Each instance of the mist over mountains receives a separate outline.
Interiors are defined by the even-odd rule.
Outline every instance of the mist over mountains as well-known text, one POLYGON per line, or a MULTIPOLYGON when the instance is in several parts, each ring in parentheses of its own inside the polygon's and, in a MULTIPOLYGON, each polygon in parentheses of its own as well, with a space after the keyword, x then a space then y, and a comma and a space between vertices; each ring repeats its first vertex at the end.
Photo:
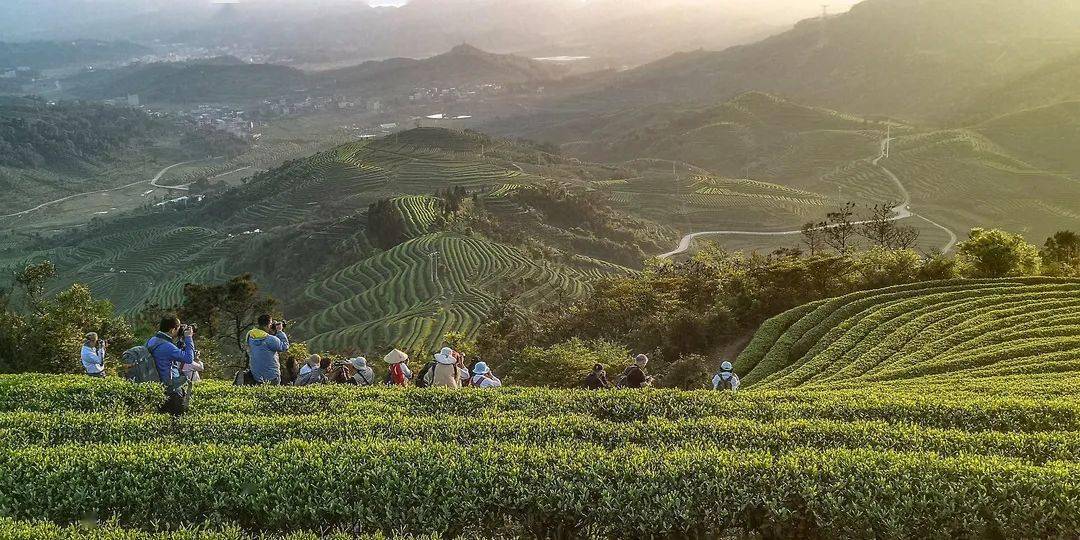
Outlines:
MULTIPOLYGON (((270 51, 299 60, 365 60, 400 56, 415 57, 434 56, 464 41, 494 52, 542 56, 588 56, 608 59, 615 66, 647 62, 681 50, 718 49, 763 38, 820 9, 816 4, 793 0, 748 3, 737 1, 667 0, 648 2, 557 0, 414 0, 400 7, 373 7, 358 0, 321 0, 313 3, 279 0, 253 0, 230 2, 146 0, 13 0, 0 7, 0 40, 59 39, 83 38, 112 40, 125 39, 143 43, 184 43, 201 46, 228 46, 270 51)), ((833 10, 847 9, 843 2, 833 10)))

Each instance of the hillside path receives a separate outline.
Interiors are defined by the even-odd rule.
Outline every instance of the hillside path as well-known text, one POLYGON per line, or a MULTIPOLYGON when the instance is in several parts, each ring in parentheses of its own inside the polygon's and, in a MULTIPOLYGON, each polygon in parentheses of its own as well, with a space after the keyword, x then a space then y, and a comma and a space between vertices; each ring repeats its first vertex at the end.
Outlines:
POLYGON ((34 212, 43 208, 64 202, 79 197, 112 192, 128 188, 142 184, 149 183, 155 188, 172 189, 182 189, 169 186, 161 186, 156 183, 159 180, 170 170, 176 167, 204 160, 192 160, 190 161, 176 163, 163 168, 152 178, 148 180, 141 180, 117 187, 93 191, 74 194, 43 203, 29 209, 14 213, 5 215, 0 215, 0 218, 9 218, 22 216, 34 212))
MULTIPOLYGON (((929 219, 912 212, 910 208, 911 197, 908 190, 894 173, 879 162, 887 156, 883 153, 870 162, 880 168, 896 185, 902 196, 902 201, 891 209, 893 214, 888 221, 896 221, 913 217, 917 217, 944 231, 949 235, 950 239, 942 249, 942 253, 946 253, 954 247, 958 240, 956 235, 949 229, 929 219)), ((801 235, 803 230, 799 230, 779 231, 758 231, 736 230, 705 231, 688 234, 682 237, 675 250, 657 256, 663 260, 688 251, 694 239, 705 236, 784 236, 801 235)), ((868 223, 868 221, 853 222, 857 225, 868 223)), ((830 225, 823 228, 830 228, 830 225)))

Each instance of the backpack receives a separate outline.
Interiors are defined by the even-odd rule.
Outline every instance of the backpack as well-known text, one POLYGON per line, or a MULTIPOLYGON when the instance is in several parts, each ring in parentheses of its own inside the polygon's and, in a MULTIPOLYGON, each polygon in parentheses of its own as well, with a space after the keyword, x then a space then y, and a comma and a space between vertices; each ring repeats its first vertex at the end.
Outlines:
MULTIPOLYGON (((136 346, 127 350, 122 353, 122 361, 125 372, 125 378, 135 383, 152 382, 161 382, 160 374, 157 369, 156 362, 152 354, 152 350, 144 346, 136 346)), ((160 341, 155 347, 160 346, 160 341)))
POLYGON ((718 391, 734 390, 733 383, 733 379, 730 377, 725 379, 720 375, 718 384, 716 388, 717 392, 718 391))
POLYGON ((436 361, 432 361, 427 364, 424 367, 419 373, 416 379, 416 388, 423 388, 430 387, 434 381, 436 361))
POLYGON ((629 375, 634 369, 639 369, 636 364, 632 364, 624 369, 622 373, 617 377, 615 387, 618 388, 626 388, 626 382, 629 375))
POLYGON ((385 383, 388 386, 406 386, 406 378, 400 364, 391 364, 389 367, 385 383))
POLYGON ((234 386, 254 386, 257 384, 250 369, 244 369, 237 372, 234 377, 234 386))

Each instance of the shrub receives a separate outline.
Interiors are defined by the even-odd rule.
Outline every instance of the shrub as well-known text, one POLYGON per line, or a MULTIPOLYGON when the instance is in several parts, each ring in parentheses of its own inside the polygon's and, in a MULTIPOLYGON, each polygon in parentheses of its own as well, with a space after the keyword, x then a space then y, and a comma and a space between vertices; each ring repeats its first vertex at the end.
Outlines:
POLYGON ((609 368, 617 365, 619 370, 628 362, 629 350, 602 340, 584 341, 575 338, 548 348, 528 347, 498 366, 506 380, 510 384, 525 386, 546 386, 560 388, 573 388, 581 386, 585 377, 591 372, 595 364, 602 364, 609 368))

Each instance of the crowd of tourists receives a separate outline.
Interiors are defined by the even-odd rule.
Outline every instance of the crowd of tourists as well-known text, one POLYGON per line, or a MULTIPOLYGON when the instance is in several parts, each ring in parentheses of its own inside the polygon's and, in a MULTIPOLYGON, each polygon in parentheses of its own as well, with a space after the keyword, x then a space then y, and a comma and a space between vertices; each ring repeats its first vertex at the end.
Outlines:
MULTIPOLYGON (((385 377, 378 381, 374 370, 365 357, 359 356, 346 360, 333 360, 312 354, 299 366, 291 365, 283 375, 279 355, 291 349, 284 322, 264 313, 246 335, 247 368, 237 373, 234 380, 235 385, 286 385, 343 384, 367 386, 462 388, 498 388, 504 384, 485 361, 469 362, 463 353, 444 346, 415 375, 408 365, 409 355, 396 347, 381 359, 387 367, 385 377)), ((139 382, 155 380, 165 384, 172 399, 185 400, 191 384, 200 380, 205 367, 196 348, 194 337, 196 326, 183 324, 177 316, 168 315, 161 320, 158 330, 145 344, 123 352, 123 363, 126 377, 139 382)), ((653 386, 654 378, 648 374, 649 357, 638 353, 614 380, 610 380, 604 365, 597 363, 583 381, 583 388, 594 390, 617 388, 639 389, 653 386)), ((93 377, 104 377, 107 342, 91 331, 85 337, 81 352, 81 361, 86 373, 93 377)), ((712 389, 720 391, 736 391, 741 383, 730 362, 723 362, 720 370, 712 378, 712 389)), ((186 402, 175 404, 179 408, 186 408, 186 402)))

